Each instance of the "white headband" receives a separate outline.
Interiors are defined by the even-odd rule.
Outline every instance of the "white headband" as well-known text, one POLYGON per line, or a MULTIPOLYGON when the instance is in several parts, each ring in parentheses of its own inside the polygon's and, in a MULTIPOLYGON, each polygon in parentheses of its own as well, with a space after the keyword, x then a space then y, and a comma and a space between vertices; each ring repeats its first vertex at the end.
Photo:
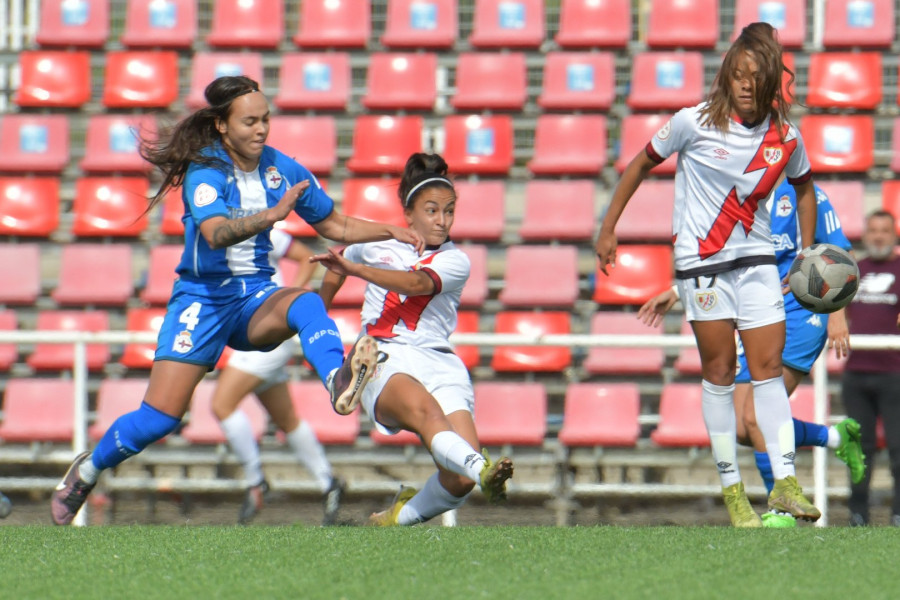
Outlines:
POLYGON ((410 190, 405 199, 404 206, 409 206, 410 201, 416 191, 426 184, 433 182, 442 182, 446 184, 452 188, 453 186, 452 182, 445 178, 441 177, 432 177, 422 181, 417 184, 410 190))

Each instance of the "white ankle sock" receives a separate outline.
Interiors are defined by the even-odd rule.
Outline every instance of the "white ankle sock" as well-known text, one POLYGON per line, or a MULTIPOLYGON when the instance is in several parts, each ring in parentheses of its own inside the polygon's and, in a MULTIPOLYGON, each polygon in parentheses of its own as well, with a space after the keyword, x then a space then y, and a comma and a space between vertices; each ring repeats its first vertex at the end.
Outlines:
POLYGON ((95 484, 99 477, 101 470, 95 467, 92 461, 92 455, 91 455, 79 465, 78 470, 79 478, 86 483, 91 484, 95 484))
POLYGON ((312 429, 306 421, 301 421, 298 427, 286 434, 286 439, 295 455, 309 472, 315 477, 323 492, 329 489, 332 479, 332 468, 326 457, 324 449, 312 429))
POLYGON ((833 449, 838 448, 841 441, 841 437, 839 432, 835 426, 828 426, 828 432, 827 447, 833 449))
POLYGON ((468 478, 479 484, 480 473, 485 461, 483 456, 478 452, 463 438, 453 431, 445 430, 434 435, 431 441, 431 453, 438 465, 450 471, 468 478))
POLYGON ((795 475, 794 460, 796 451, 792 415, 782 376, 762 381, 752 381, 753 388, 754 404, 758 426, 764 438, 772 469, 773 475, 776 480, 795 475))
POLYGON ((259 485, 264 479, 258 445, 254 437, 252 426, 249 419, 243 411, 238 409, 226 418, 220 421, 220 425, 232 450, 243 467, 246 481, 249 486, 259 485))
POLYGON ((728 487, 741 481, 740 474, 736 459, 736 418, 733 403, 734 384, 727 386, 715 385, 703 379, 702 384, 702 411, 707 430, 709 435, 714 459, 719 473, 722 487, 728 487))
POLYGON ((426 521, 449 510, 457 508, 465 502, 467 496, 459 497, 454 496, 439 483, 439 474, 435 473, 429 479, 421 490, 403 506, 398 516, 398 525, 411 525, 426 521))

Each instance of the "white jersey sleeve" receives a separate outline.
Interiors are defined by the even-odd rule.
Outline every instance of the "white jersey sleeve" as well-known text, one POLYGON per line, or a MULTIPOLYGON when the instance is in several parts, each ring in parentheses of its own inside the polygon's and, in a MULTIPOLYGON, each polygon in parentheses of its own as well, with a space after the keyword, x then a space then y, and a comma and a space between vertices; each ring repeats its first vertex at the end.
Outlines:
POLYGON ((789 183, 797 183, 810 174, 811 168, 803 139, 799 132, 794 125, 791 125, 788 131, 788 139, 793 139, 797 142, 794 150, 791 154, 785 169, 785 176, 789 183))
POLYGON ((689 107, 679 111, 665 124, 660 128, 650 141, 650 147, 657 156, 661 162, 673 154, 681 151, 689 144, 695 133, 698 116, 697 107, 689 107))

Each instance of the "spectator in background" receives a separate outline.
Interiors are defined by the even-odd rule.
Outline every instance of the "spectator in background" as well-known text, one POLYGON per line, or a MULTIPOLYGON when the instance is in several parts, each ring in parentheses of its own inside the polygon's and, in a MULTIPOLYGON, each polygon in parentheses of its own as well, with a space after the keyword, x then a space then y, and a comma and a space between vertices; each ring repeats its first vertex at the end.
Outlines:
MULTIPOLYGON (((850 354, 843 376, 842 393, 847 415, 857 420, 861 426, 862 447, 866 457, 866 475, 859 483, 851 484, 851 494, 848 505, 851 526, 863 526, 869 523, 869 491, 876 446, 876 420, 880 416, 884 425, 893 479, 892 525, 900 526, 900 391, 900 350, 865 350, 853 349, 850 354)), ((862 241, 867 256, 858 262, 861 276, 859 290, 847 309, 847 313, 851 334, 895 334, 900 326, 900 257, 896 255, 897 237, 894 218, 888 211, 878 210, 868 216, 862 241)))

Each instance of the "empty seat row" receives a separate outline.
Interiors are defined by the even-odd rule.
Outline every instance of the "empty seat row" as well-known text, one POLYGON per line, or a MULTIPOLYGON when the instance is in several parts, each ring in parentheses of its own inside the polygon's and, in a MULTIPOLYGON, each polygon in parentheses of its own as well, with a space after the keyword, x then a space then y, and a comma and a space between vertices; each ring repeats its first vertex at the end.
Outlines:
MULTIPOLYGON (((371 0, 303 0, 300 4, 297 29, 290 41, 302 48, 367 48, 372 38, 371 0)), ((476 0, 468 43, 478 48, 511 47, 539 48, 548 36, 545 0, 476 0)), ((625 47, 633 38, 633 21, 643 21, 633 14, 630 0, 563 0, 559 9, 558 30, 553 39, 562 47, 625 47)), ((387 47, 451 48, 458 41, 460 14, 457 0, 388 0, 385 30, 379 41, 387 47)), ((278 0, 220 0, 213 4, 212 22, 204 40, 209 46, 277 48, 285 39, 285 5, 278 0)), ((190 48, 198 38, 197 0, 128 0, 121 42, 124 46, 190 48)), ((715 0, 650 0, 644 40, 651 47, 690 47, 713 48, 719 40, 719 3, 715 0)), ((826 47, 890 47, 894 37, 894 3, 890 0, 832 0, 826 3, 822 37, 826 47)), ((37 42, 44 45, 102 47, 109 39, 109 0, 43 0, 37 42)), ((734 32, 752 21, 768 21, 780 31, 782 43, 790 47, 801 47, 807 37, 806 4, 803 0, 738 0, 735 9, 734 32)))

